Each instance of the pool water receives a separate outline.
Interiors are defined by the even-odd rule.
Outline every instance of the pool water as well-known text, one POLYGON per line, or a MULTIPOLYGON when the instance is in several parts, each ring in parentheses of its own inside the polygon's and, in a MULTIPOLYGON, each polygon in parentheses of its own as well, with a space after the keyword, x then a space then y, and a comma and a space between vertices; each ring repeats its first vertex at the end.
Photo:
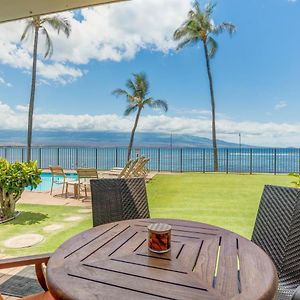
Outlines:
MULTIPOLYGON (((41 176, 42 182, 38 185, 36 189, 32 190, 35 191, 41 192, 44 191, 50 191, 51 187, 52 180, 51 173, 42 173, 41 176)), ((77 180, 77 175, 74 173, 66 173, 66 175, 68 179, 77 180)), ((52 188, 62 188, 62 184, 54 184, 54 187, 52 188)), ((61 181, 63 180, 63 177, 57 177, 59 176, 55 177, 61 181)), ((28 187, 25 189, 30 191, 31 189, 32 188, 28 187)))

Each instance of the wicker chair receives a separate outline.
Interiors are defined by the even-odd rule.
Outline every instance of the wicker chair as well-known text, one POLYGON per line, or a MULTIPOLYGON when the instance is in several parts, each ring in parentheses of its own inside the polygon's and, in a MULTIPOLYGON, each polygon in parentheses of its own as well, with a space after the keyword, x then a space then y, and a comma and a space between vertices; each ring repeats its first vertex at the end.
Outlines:
POLYGON ((91 180, 92 205, 93 217, 93 227, 103 224, 123 220, 143 218, 148 218, 150 217, 144 178, 104 178, 97 180, 91 180))
POLYGON ((282 300, 300 300, 300 294, 297 288, 300 284, 300 195, 300 189, 267 185, 264 189, 261 200, 252 237, 252 241, 264 250, 272 259, 277 270, 279 278, 279 286, 277 299, 282 300))

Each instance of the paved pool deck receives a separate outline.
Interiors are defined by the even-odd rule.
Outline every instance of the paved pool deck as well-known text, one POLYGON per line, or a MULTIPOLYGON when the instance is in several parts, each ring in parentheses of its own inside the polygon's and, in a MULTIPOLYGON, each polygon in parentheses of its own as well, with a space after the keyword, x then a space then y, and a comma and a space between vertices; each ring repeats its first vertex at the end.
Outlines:
MULTIPOLYGON (((66 199, 65 194, 62 194, 62 187, 53 190, 53 195, 50 195, 50 191, 36 192, 38 191, 24 191, 21 198, 17 203, 28 204, 53 205, 75 206, 84 207, 91 207, 91 198, 89 193, 88 198, 84 198, 83 195, 80 199, 74 198, 72 187, 69 194, 66 199)), ((158 172, 150 172, 146 179, 151 180, 158 172)))

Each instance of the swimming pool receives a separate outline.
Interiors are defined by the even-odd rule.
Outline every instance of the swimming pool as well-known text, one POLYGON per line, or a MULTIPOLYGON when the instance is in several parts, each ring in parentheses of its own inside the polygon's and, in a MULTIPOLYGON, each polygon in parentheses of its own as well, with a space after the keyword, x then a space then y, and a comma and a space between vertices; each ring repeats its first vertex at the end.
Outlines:
MULTIPOLYGON (((50 191, 51 187, 52 180, 51 179, 51 173, 42 173, 41 175, 42 183, 38 185, 36 189, 32 190, 35 191, 41 192, 44 191, 50 191)), ((67 178, 70 179, 75 180, 77 179, 77 175, 74 173, 66 173, 67 178)), ((62 185, 60 184, 54 184, 54 188, 62 188, 62 185)), ((30 191, 31 189, 32 188, 28 187, 25 189, 30 191)), ((61 177, 61 181, 62 179, 64 177, 61 177)))

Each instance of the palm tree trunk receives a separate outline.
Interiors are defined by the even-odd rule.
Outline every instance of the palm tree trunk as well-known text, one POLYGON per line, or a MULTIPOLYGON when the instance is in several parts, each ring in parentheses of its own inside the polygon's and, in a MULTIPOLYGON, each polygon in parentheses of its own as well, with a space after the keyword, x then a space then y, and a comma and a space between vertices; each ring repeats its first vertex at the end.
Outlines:
POLYGON ((216 130, 216 126, 215 107, 215 103, 213 86, 213 82, 211 72, 209 55, 208 54, 208 50, 206 42, 204 42, 204 48, 206 61, 207 71, 209 81, 210 89, 211 100, 212 118, 212 140, 213 144, 214 162, 214 171, 217 172, 218 170, 218 152, 217 147, 216 130))
POLYGON ((31 90, 30 101, 29 105, 28 120, 27 142, 27 161, 28 163, 31 159, 31 153, 32 135, 33 121, 34 103, 35 97, 36 77, 37 57, 38 39, 39 27, 35 26, 34 38, 33 55, 32 77, 31 90))
POLYGON ((133 145, 135 132, 137 127, 141 112, 142 108, 139 107, 138 110, 135 120, 133 128, 131 132, 131 135, 129 144, 128 148, 127 161, 129 161, 130 160, 132 147, 133 145))

